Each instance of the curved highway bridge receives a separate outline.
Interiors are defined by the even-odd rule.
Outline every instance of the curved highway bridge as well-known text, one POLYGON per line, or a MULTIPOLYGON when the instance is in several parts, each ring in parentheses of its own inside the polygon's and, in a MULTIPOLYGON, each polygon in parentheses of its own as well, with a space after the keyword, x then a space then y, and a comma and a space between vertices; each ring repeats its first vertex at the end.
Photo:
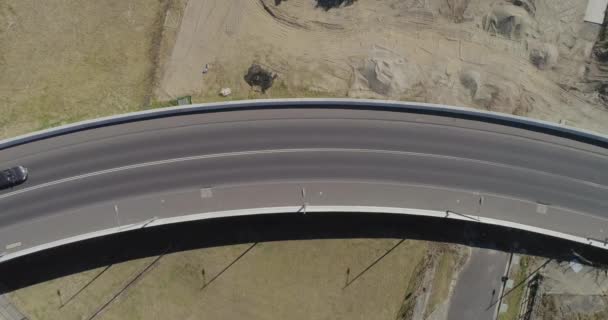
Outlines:
POLYGON ((605 137, 550 124, 504 115, 433 105, 345 99, 314 100, 255 101, 202 105, 157 110, 85 122, 0 142, 0 168, 21 165, 29 168, 30 178, 24 185, 0 192, 0 261, 63 244, 106 234, 170 223, 227 216, 272 213, 303 214, 307 212, 378 212, 432 216, 508 226, 608 248, 608 141, 605 137))

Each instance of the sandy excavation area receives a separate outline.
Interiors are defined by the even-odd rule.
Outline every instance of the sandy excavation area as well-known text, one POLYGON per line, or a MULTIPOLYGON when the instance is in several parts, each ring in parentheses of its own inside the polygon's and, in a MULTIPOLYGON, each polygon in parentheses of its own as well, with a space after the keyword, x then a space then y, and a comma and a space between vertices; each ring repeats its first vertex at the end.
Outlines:
POLYGON ((601 25, 585 22, 583 18, 587 1, 553 0, 529 0, 512 2, 508 0, 359 0, 326 10, 315 0, 189 0, 185 8, 175 35, 173 48, 163 58, 155 93, 158 100, 168 100, 184 95, 192 95, 194 103, 227 99, 295 97, 348 97, 404 100, 465 106, 537 118, 602 132, 608 132, 608 114, 602 93, 605 74, 594 54, 594 47, 602 29, 601 25), (276 76, 272 87, 263 93, 254 90, 243 78, 252 63, 258 64, 276 76), (223 87, 231 87, 232 94, 225 99, 217 95, 223 87), (209 72, 202 72, 206 65, 209 72))

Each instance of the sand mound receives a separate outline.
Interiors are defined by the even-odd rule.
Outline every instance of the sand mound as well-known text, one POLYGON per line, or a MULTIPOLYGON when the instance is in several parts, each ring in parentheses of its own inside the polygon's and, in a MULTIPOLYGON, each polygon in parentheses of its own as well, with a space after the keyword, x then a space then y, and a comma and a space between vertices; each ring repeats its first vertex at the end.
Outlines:
POLYGON ((446 0, 440 4, 439 10, 440 14, 441 14, 450 20, 459 23, 463 22, 465 19, 465 13, 468 7, 470 0, 446 0))
POLYGON ((481 79, 479 72, 471 70, 465 70, 461 73, 460 78, 461 84, 467 89, 470 91, 471 96, 475 96, 476 93, 479 87, 481 79))
POLYGON ((510 113, 514 113, 516 109, 521 108, 521 94, 519 86, 512 82, 492 77, 482 77, 479 72, 472 70, 463 70, 460 75, 460 82, 464 88, 470 93, 471 102, 477 106, 489 110, 510 113))
POLYGON ((529 35, 532 29, 532 25, 533 21, 527 11, 522 7, 507 3, 501 3, 493 8, 483 19, 483 27, 486 31, 502 35, 509 38, 520 38, 529 35))
POLYGON ((538 68, 542 70, 553 67, 557 64, 558 56, 559 55, 557 47, 552 44, 545 43, 541 44, 535 44, 530 46, 530 62, 538 68))
POLYGON ((405 58, 383 48, 378 47, 374 47, 368 58, 364 59, 360 66, 355 68, 355 75, 353 84, 351 87, 351 93, 355 94, 359 91, 369 91, 385 97, 396 98, 405 94, 421 82, 422 76, 422 71, 418 65, 408 62, 405 58))
POLYGON ((510 0, 510 2, 517 6, 523 7, 532 17, 536 14, 536 5, 535 0, 510 0))

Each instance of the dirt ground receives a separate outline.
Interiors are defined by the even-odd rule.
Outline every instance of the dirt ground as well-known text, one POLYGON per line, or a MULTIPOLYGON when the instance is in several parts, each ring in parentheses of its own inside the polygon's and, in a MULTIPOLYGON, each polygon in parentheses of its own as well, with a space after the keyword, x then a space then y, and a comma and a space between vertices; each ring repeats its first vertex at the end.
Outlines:
POLYGON ((349 239, 345 240, 317 240, 274 242, 228 246, 196 250, 137 260, 72 275, 15 291, 9 295, 18 308, 31 319, 88 319, 99 311, 95 319, 198 319, 202 317, 210 319, 419 319, 448 298, 450 283, 459 270, 461 261, 466 260, 467 250, 463 247, 410 240, 388 239, 349 239), (449 272, 438 265, 449 265, 449 272))
POLYGON ((577 260, 567 261, 559 261, 545 258, 522 255, 518 255, 519 259, 511 264, 509 278, 513 280, 513 286, 506 289, 502 302, 507 305, 506 311, 499 314, 499 320, 515 320, 519 319, 536 320, 548 320, 552 319, 569 320, 593 320, 606 319, 608 315, 608 269, 581 264, 577 260), (534 281, 539 285, 534 288, 534 281))
POLYGON ((303 97, 364 97, 441 103, 523 115, 607 133, 608 112, 606 95, 608 68, 594 57, 593 46, 600 36, 601 26, 583 22, 586 1, 550 0, 525 0, 526 6, 516 6, 509 0, 412 0, 356 1, 350 5, 325 10, 316 6, 315 0, 136 0, 128 1, 106 0, 78 4, 68 1, 53 0, 44 2, 7 0, 0 3, 0 127, 0 138, 89 118, 167 105, 169 100, 191 94, 195 102, 256 98, 303 97), (254 62, 277 74, 275 85, 264 93, 254 91, 244 80, 245 73, 254 62), (223 87, 231 88, 232 94, 225 99, 218 94, 223 87))
POLYGON ((606 269, 596 269, 583 265, 580 270, 575 270, 569 261, 557 262, 553 261, 543 268, 541 272, 543 279, 540 287, 541 297, 535 312, 535 319, 540 319, 587 320, 608 319, 608 273, 606 269))
POLYGON ((194 95, 194 101, 219 100, 218 92, 223 87, 230 87, 233 93, 231 98, 334 96, 396 99, 466 106, 528 116, 608 133, 608 113, 586 75, 587 66, 592 62, 591 52, 601 26, 583 22, 586 1, 551 0, 530 1, 536 5, 532 13, 505 0, 414 0, 356 1, 352 5, 326 10, 315 7, 315 0, 293 0, 278 2, 271 0, 191 0, 187 4, 173 51, 165 65, 156 92, 158 100, 168 100, 184 94, 194 95), (251 63, 261 64, 279 75, 275 87, 264 94, 253 92, 242 78, 251 63), (204 65, 209 65, 209 73, 202 74, 204 65))
POLYGON ((105 0, 76 5, 69 1, 52 0, 43 2, 7 0, 0 2, 0 127, 0 137, 7 137, 84 119, 166 105, 179 96, 192 95, 195 102, 255 98, 306 97, 360 97, 420 101, 478 108, 528 116, 606 133, 608 120, 604 79, 608 79, 608 68, 594 57, 593 46, 600 36, 601 26, 583 22, 586 1, 548 0, 528 0, 522 2, 533 6, 517 6, 508 0, 414 0, 356 1, 351 5, 325 10, 316 6, 315 0, 137 0, 127 1, 105 0), (278 75, 274 86, 263 94, 252 90, 244 80, 245 71, 256 62, 278 75), (224 87, 230 87, 233 93, 225 99, 217 94, 224 87), (209 72, 201 73, 206 65, 209 72))

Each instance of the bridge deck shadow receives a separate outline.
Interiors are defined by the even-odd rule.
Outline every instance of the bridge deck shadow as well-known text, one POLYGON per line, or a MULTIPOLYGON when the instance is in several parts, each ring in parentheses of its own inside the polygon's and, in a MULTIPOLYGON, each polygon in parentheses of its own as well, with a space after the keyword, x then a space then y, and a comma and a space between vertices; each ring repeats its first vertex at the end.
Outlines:
POLYGON ((600 265, 608 265, 608 251, 560 239, 519 230, 483 224, 471 221, 460 221, 436 218, 372 213, 315 213, 301 214, 291 213, 214 219, 162 226, 132 231, 67 245, 11 260, 0 264, 0 282, 5 288, 0 291, 8 292, 60 277, 104 266, 140 258, 194 249, 238 244, 290 240, 359 238, 380 238, 411 239, 446 242, 518 253, 525 253, 560 260, 569 260, 579 255, 590 261, 580 261, 600 265))

